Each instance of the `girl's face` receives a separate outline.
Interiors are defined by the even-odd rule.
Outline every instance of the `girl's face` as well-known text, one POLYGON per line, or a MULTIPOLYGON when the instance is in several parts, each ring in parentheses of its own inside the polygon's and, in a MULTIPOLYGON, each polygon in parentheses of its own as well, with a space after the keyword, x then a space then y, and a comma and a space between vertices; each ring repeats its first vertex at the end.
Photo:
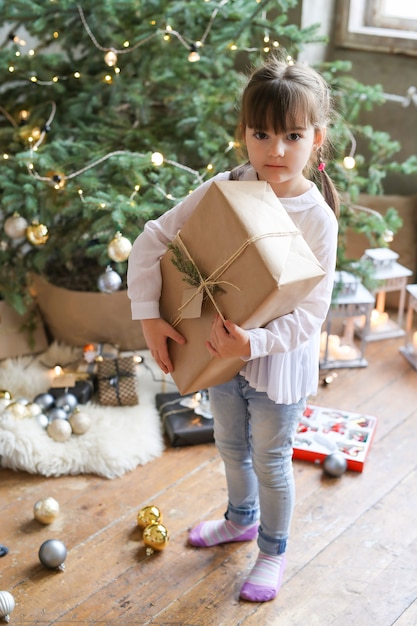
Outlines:
POLYGON ((260 180, 267 181, 279 197, 292 197, 300 195, 309 189, 311 185, 303 175, 303 171, 309 160, 313 150, 318 149, 324 141, 325 131, 316 129, 312 126, 306 127, 297 127, 289 130, 285 133, 276 134, 273 129, 266 129, 260 130, 247 127, 244 136, 249 160, 256 171, 260 180))

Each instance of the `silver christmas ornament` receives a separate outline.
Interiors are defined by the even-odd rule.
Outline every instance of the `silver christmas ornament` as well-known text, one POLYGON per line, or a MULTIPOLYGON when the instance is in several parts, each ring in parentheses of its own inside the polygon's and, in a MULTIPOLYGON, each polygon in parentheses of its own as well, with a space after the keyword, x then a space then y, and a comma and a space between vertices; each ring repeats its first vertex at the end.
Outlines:
POLYGON ((99 276, 98 281, 98 288, 101 292, 106 293, 113 293, 119 290, 119 289, 122 284, 122 280, 119 274, 110 267, 112 266, 108 266, 103 274, 99 276))
POLYGON ((13 596, 10 592, 6 591, 0 591, 0 618, 3 618, 6 622, 10 622, 10 614, 15 607, 15 601, 13 596))
POLYGON ((37 414, 34 418, 39 425, 41 427, 45 429, 46 429, 49 423, 49 419, 48 418, 44 413, 37 414))
POLYGON ((50 408, 54 405, 55 401, 55 398, 49 393, 42 393, 38 395, 34 398, 34 402, 40 406, 42 410, 46 410, 50 408))
POLYGON ((39 560, 47 569, 58 569, 62 571, 65 569, 64 561, 65 561, 67 554, 67 550, 65 544, 59 540, 55 539, 49 539, 40 546, 39 553, 39 560))
POLYGON ((53 407, 47 411, 46 414, 50 423, 56 420, 65 420, 69 417, 68 416, 67 412, 61 407, 53 407))
POLYGON ((77 398, 73 393, 66 392, 56 398, 55 402, 55 406, 63 409, 67 413, 72 413, 77 406, 78 402, 77 398))
POLYGON ((347 462, 345 457, 342 452, 337 451, 328 455, 324 460, 323 465, 323 469, 326 474, 332 477, 339 477, 343 475, 347 468, 347 462))

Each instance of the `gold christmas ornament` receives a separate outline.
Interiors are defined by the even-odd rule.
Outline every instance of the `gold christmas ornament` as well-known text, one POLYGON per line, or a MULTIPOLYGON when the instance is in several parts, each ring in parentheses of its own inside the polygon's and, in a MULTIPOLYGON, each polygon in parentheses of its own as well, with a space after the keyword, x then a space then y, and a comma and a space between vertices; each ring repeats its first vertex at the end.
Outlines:
POLYGON ((37 246, 44 245, 47 241, 49 237, 48 229, 46 225, 35 222, 27 227, 26 232, 26 237, 28 241, 32 244, 37 246))
POLYGON ((6 591, 0 591, 0 617, 6 622, 10 622, 10 614, 15 607, 15 601, 13 596, 10 592, 6 591))
POLYGON ((78 435, 83 434, 88 430, 91 424, 91 418, 84 411, 80 411, 77 407, 69 419, 69 422, 73 433, 78 435))
POLYGON ((22 402, 16 401, 12 401, 6 406, 6 411, 16 419, 22 419, 30 417, 26 404, 22 402))
POLYGON ((3 389, 0 389, 0 412, 2 412, 13 400, 12 394, 8 391, 3 389))
POLYGON ((42 412, 42 408, 36 403, 34 402, 30 402, 26 404, 26 409, 28 416, 36 417, 40 415, 42 412))
POLYGON ((115 262, 122 262, 128 259, 132 246, 131 242, 119 232, 118 232, 110 242, 107 249, 108 256, 115 262))
POLYGON ((47 432, 50 437, 56 441, 61 442, 67 441, 70 437, 72 433, 72 429, 70 423, 65 419, 56 419, 49 423, 47 428, 47 432))
POLYGON ((34 506, 34 516, 36 520, 44 524, 49 524, 55 520, 59 514, 60 509, 59 504, 53 497, 47 497, 37 501, 34 506))
POLYGON ((157 523, 153 523, 148 526, 144 529, 143 536, 143 540, 145 544, 146 548, 146 553, 149 557, 155 551, 162 551, 167 545, 169 541, 169 536, 167 528, 163 524, 157 523))
POLYGON ((138 512, 137 519, 137 525, 144 529, 151 524, 156 523, 162 523, 162 515, 160 511, 155 505, 149 505, 144 507, 138 512))
POLYGON ((4 231, 10 238, 15 239, 19 239, 24 237, 28 226, 28 223, 26 219, 18 214, 19 213, 14 213, 5 220, 4 225, 4 231))

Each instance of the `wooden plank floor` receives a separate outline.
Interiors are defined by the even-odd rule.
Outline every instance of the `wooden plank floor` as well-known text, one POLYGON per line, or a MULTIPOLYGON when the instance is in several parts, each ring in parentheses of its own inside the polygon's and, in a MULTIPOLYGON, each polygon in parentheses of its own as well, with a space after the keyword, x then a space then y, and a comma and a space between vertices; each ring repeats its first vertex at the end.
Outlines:
POLYGON ((79 624, 85 625, 234 626, 294 626, 410 626, 417 623, 417 373, 398 351, 402 338, 367 344, 368 368, 339 370, 337 378, 328 386, 321 386, 315 404, 376 415, 379 421, 373 445, 363 473, 347 472, 339 479, 324 477, 320 466, 295 460, 297 502, 283 587, 275 602, 256 604, 238 601, 239 590, 257 552, 256 543, 234 544, 203 550, 187 546, 187 530, 200 520, 221 516, 225 507, 226 495, 223 467, 213 444, 177 449, 168 447, 160 458, 112 481, 93 476, 46 478, 0 469, 0 541, 9 547, 9 554, 0 559, 0 589, 12 591, 17 605, 11 616, 10 625, 79 624), (150 502, 161 508, 171 541, 165 550, 147 557, 136 520, 139 509, 150 502), (46 571, 37 558, 40 543, 52 537, 62 539, 68 548, 65 572, 46 571), (49 494, 58 500, 62 513, 49 527, 33 520, 33 504, 49 494))

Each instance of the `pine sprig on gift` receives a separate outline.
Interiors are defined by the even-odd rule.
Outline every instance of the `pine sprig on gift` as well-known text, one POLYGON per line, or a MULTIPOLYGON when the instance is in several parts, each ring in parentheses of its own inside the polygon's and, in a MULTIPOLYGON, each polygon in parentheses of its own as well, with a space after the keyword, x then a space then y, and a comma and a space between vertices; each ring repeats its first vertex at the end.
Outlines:
MULTIPOLYGON (((173 243, 169 243, 168 247, 173 253, 171 260, 173 264, 184 276, 183 280, 192 286, 197 288, 201 285, 202 281, 206 281, 207 277, 200 273, 195 263, 191 259, 187 258, 182 249, 173 243)), ((219 292, 225 292, 218 284, 209 282, 210 283, 205 283, 206 289, 213 295, 219 292)), ((204 295, 207 295, 205 290, 204 295)))

